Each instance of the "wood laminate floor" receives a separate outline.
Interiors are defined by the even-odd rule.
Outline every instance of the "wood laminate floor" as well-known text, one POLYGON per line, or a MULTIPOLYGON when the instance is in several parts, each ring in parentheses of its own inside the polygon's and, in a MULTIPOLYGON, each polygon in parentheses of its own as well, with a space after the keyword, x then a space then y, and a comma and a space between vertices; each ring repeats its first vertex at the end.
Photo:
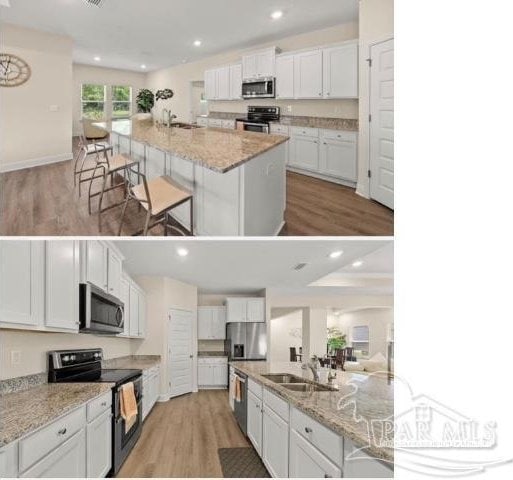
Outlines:
POLYGON ((223 477, 217 452, 218 448, 249 447, 249 443, 241 432, 229 407, 227 390, 206 390, 186 395, 156 405, 145 421, 141 437, 116 477, 187 477, 223 477))
MULTIPOLYGON (((89 215, 87 203, 87 184, 83 184, 82 198, 78 196, 78 190, 73 186, 72 161, 67 161, 39 167, 0 174, 0 236, 116 236, 118 231, 121 207, 113 208, 102 215, 102 230, 99 229, 97 214, 89 215)), ((280 235, 299 236, 386 236, 393 235, 394 216, 392 211, 379 204, 356 195, 354 189, 292 172, 287 172, 287 197, 286 226, 280 235)), ((128 208, 122 234, 129 236, 141 229, 144 223, 145 213, 143 209, 139 210, 135 203, 131 203, 128 208)), ((106 193, 104 206, 108 206, 123 201, 123 189, 106 193)), ((163 228, 157 227, 150 231, 150 235, 163 235, 163 228)), ((100 183, 98 179, 94 182, 93 191, 99 191, 100 183)), ((93 199, 93 212, 97 212, 98 198, 93 199)))

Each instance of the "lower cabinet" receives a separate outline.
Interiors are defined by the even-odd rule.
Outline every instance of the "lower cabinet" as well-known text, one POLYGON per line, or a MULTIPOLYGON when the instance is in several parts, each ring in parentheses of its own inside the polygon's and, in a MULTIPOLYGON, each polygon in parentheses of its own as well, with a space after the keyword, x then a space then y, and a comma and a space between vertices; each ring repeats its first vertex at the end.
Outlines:
POLYGON ((292 478, 339 478, 343 475, 341 469, 334 464, 310 443, 292 429, 290 435, 290 449, 289 476, 292 478))
POLYGON ((319 171, 319 142, 318 137, 300 136, 294 136, 290 138, 289 157, 289 166, 311 171, 319 171))
POLYGON ((18 442, 12 443, 0 449, 0 478, 18 478, 18 442))
POLYGON ((112 415, 109 409, 93 421, 87 425, 87 478, 101 478, 105 477, 111 468, 112 442, 112 415))
POLYGON ((349 455, 357 449, 350 440, 345 439, 344 446, 345 457, 344 466, 344 477, 351 478, 393 478, 394 474, 393 469, 365 453, 360 450, 355 458, 351 458, 349 455))
POLYGON ((354 182, 357 182, 357 165, 356 142, 347 140, 339 140, 325 137, 322 141, 320 155, 320 172, 327 175, 332 176, 354 182))
POLYGON ((262 401, 250 391, 248 391, 247 400, 247 435, 256 450, 261 457, 262 454, 262 423, 263 419, 262 408, 262 401))
POLYGON ((19 476, 22 478, 77 478, 86 477, 86 437, 85 430, 82 429, 72 437, 32 467, 19 476))
POLYGON ((226 388, 228 385, 228 366, 226 358, 200 358, 198 361, 198 388, 226 388))
POLYGON ((262 458, 262 460, 272 477, 277 478, 289 478, 289 426, 287 422, 279 416, 271 409, 266 405, 264 405, 263 418, 262 458))
POLYGON ((142 411, 143 421, 151 411, 158 399, 160 388, 160 371, 159 367, 154 367, 150 369, 143 372, 143 388, 142 411))

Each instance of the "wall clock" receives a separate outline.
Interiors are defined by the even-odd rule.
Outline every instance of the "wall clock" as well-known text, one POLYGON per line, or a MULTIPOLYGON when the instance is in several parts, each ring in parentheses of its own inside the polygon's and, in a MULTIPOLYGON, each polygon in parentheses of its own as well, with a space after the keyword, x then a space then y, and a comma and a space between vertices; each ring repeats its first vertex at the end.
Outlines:
POLYGON ((21 58, 11 54, 0 53, 0 86, 7 87, 14 87, 19 86, 28 81, 31 75, 31 70, 28 64, 21 58))

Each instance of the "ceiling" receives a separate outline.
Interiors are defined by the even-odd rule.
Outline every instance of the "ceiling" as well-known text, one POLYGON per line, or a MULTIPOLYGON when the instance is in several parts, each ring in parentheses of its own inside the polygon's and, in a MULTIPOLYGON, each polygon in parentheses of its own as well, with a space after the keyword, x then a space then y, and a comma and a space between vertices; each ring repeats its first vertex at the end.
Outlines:
MULTIPOLYGON (((282 289, 289 291, 303 291, 318 292, 320 287, 308 287, 311 283, 335 271, 339 271, 356 260, 370 258, 366 263, 367 275, 372 276, 372 254, 388 245, 388 254, 393 254, 392 240, 312 240, 308 239, 292 240, 204 240, 200 239, 184 240, 153 240, 147 239, 143 241, 137 240, 122 240, 115 242, 126 258, 125 265, 128 272, 133 275, 148 275, 165 276, 197 286, 201 293, 253 293, 265 288, 282 289), (341 250, 345 253, 337 259, 329 258, 330 253, 341 250), (186 257, 180 257, 177 252, 179 248, 186 248, 189 253, 186 257), (300 263, 308 264, 298 272, 293 268, 300 263)), ((352 284, 339 287, 330 287, 325 291, 335 294, 379 294, 374 285, 352 284)), ((376 269, 381 271, 381 265, 377 264, 376 269)))
POLYGON ((247 47, 297 34, 357 20, 358 16, 358 0, 322 0, 322 7, 310 0, 214 0, 104 0, 102 7, 88 6, 84 0, 10 0, 11 8, 1 8, 0 14, 3 21, 55 33, 67 35, 74 39, 74 62, 140 71, 143 63, 151 70, 198 60, 221 52, 247 47), (271 20, 270 13, 281 9, 285 15, 279 20, 271 20), (202 47, 193 46, 194 40, 202 40, 202 47), (94 62, 95 55, 101 57, 101 62, 94 62))

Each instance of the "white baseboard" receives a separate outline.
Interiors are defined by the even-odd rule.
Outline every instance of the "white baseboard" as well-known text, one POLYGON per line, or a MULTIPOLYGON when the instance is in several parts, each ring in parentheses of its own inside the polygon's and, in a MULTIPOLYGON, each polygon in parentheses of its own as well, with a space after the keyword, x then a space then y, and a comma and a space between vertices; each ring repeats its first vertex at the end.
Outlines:
POLYGON ((65 161, 70 160, 74 157, 72 153, 65 153, 57 155, 38 158, 23 161, 5 165, 0 166, 0 172, 4 173, 14 171, 36 167, 65 161))
POLYGON ((171 396, 169 392, 164 394, 159 394, 157 401, 160 402, 166 402, 170 400, 171 396))
POLYGON ((315 178, 329 182, 352 188, 356 188, 356 183, 354 182, 341 179, 306 170, 305 170, 291 166, 287 166, 287 170, 296 173, 315 178))

